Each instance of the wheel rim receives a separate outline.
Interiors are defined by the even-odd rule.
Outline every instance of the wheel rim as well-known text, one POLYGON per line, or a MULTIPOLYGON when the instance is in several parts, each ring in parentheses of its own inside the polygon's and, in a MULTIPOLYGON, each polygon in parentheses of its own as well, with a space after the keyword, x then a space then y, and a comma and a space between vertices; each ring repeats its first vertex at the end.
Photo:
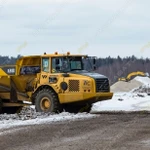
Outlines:
POLYGON ((51 106, 51 102, 49 98, 47 97, 43 97, 45 98, 42 98, 40 105, 42 110, 46 110, 50 108, 51 106))

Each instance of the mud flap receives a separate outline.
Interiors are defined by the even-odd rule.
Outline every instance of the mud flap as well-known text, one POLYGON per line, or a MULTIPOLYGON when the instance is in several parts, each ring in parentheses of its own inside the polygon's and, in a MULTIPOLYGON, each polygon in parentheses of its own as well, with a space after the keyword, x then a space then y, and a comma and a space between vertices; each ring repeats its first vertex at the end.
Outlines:
POLYGON ((2 99, 0 97, 0 113, 2 112, 3 102, 2 104, 2 99))
POLYGON ((17 102, 18 100, 17 96, 17 92, 15 84, 12 79, 10 79, 10 83, 11 87, 10 92, 10 101, 13 102, 17 102))

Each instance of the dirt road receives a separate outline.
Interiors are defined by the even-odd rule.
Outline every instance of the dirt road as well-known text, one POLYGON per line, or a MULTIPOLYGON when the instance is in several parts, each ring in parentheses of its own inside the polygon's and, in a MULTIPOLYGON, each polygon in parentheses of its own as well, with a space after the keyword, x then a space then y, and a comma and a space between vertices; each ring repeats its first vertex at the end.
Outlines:
POLYGON ((97 117, 88 119, 81 120, 60 122, 48 124, 27 126, 16 127, 10 129, 0 130, 0 149, 3 150, 150 150, 150 114, 117 114, 111 115, 103 114, 101 115, 97 115, 97 117))

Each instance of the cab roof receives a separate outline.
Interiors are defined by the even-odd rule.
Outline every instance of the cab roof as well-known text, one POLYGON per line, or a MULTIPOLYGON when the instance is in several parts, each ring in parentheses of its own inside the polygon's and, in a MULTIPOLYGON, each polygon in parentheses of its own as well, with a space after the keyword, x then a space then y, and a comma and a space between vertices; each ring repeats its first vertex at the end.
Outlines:
POLYGON ((58 52, 53 53, 55 54, 48 54, 44 53, 43 55, 37 55, 23 56, 18 59, 16 63, 17 64, 21 65, 25 63, 26 62, 27 63, 33 61, 34 61, 35 64, 36 62, 39 63, 39 61, 40 61, 42 57, 66 57, 66 56, 70 57, 68 56, 73 57, 87 57, 87 55, 75 54, 71 54, 68 52, 64 54, 58 54, 58 52))
POLYGON ((49 57, 62 57, 66 56, 77 57, 86 57, 89 55, 76 54, 72 54, 68 53, 64 54, 66 53, 62 54, 60 54, 56 52, 53 54, 46 54, 46 53, 42 55, 37 55, 23 56, 18 59, 23 59, 28 58, 26 59, 30 58, 28 59, 33 58, 49 57))

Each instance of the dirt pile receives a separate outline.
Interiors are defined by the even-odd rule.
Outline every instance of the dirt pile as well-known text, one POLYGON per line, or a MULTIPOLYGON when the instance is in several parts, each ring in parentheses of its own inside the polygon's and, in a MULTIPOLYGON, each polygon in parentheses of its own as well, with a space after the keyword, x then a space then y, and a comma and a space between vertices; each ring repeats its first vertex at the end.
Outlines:
POLYGON ((148 86, 150 83, 150 78, 146 77, 138 77, 140 76, 136 77, 132 80, 128 82, 120 81, 117 82, 111 86, 111 91, 115 93, 118 92, 129 92, 131 91, 139 88, 142 89, 142 87, 148 86))

